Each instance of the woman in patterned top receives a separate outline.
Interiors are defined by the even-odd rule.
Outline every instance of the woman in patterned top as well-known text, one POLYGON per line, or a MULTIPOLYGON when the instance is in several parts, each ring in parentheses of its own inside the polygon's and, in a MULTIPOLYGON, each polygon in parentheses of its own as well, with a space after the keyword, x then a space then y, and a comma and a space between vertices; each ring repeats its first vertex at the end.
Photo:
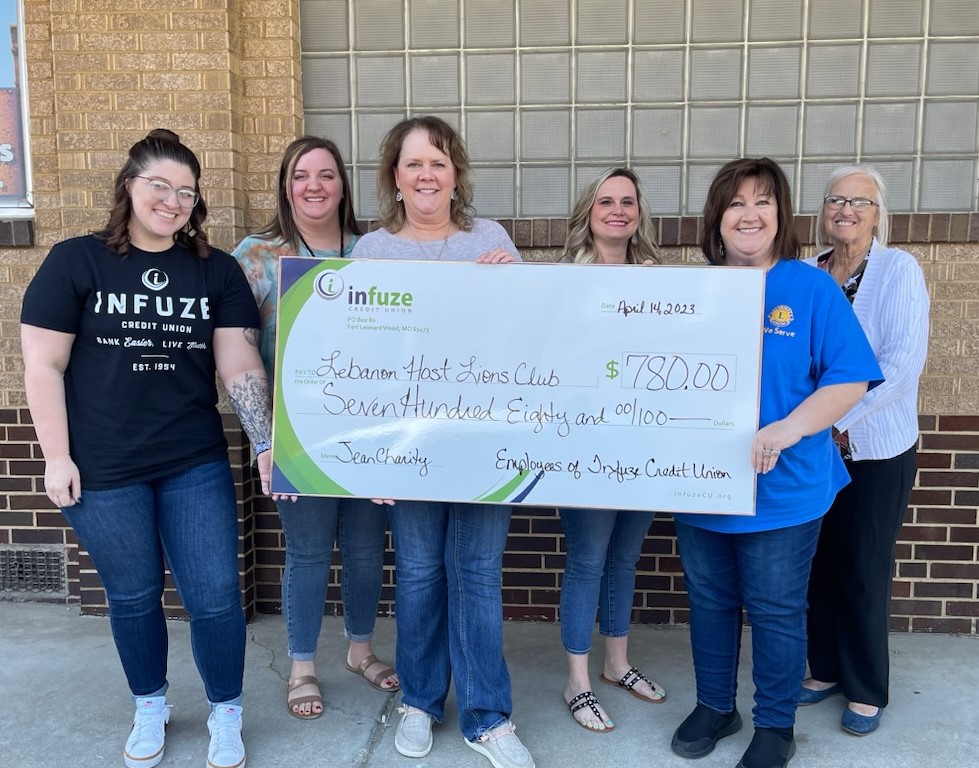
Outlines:
MULTIPOLYGON (((305 496, 288 498, 274 497, 285 537, 286 559, 282 585, 282 601, 292 662, 286 702, 289 713, 300 719, 320 718, 325 707, 316 674, 315 660, 334 546, 338 542, 343 561, 342 593, 345 633, 349 644, 345 666, 382 692, 398 691, 400 683, 393 669, 374 655, 371 643, 382 581, 386 510, 365 500, 305 496)), ((269 378, 272 383, 278 295, 278 264, 280 257, 340 258, 348 256, 362 233, 353 212, 352 194, 339 150, 332 141, 305 135, 287 146, 280 165, 276 214, 264 228, 243 240, 233 252, 245 273, 259 309, 261 324, 259 347, 269 378)))

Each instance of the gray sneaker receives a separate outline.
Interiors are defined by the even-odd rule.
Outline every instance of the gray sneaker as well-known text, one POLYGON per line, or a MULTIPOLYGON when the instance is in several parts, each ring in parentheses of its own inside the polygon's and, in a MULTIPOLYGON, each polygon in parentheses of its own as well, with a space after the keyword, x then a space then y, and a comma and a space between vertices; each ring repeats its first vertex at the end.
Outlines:
POLYGON ((515 734, 515 727, 509 720, 484 733, 477 741, 464 740, 469 747, 487 757, 495 768, 535 768, 535 763, 533 758, 515 734))
POLYGON ((395 735, 395 748, 401 754, 407 757, 418 758, 425 757, 431 751, 433 744, 432 727, 433 721, 431 716, 423 710, 404 704, 397 709, 402 716, 397 727, 395 735))

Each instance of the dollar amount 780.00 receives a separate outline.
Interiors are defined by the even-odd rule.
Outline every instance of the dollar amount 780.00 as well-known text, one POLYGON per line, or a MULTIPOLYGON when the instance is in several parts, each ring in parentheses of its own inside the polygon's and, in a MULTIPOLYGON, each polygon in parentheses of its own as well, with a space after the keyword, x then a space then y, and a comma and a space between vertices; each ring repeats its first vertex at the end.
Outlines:
POLYGON ((625 352, 620 360, 610 359, 605 365, 605 377, 609 379, 620 379, 622 388, 643 389, 650 391, 675 391, 690 390, 711 392, 736 391, 736 355, 722 355, 674 353, 655 354, 625 352))

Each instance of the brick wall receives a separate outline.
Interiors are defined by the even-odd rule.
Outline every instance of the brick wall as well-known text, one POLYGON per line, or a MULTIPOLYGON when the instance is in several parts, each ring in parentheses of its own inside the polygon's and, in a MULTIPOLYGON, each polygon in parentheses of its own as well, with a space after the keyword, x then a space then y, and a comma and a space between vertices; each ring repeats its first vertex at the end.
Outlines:
POLYGON ((924 416, 919 419, 921 431, 918 456, 919 473, 897 549, 897 568, 894 582, 891 627, 897 631, 931 631, 973 633, 977 631, 976 619, 979 615, 979 559, 977 549, 979 542, 979 415, 964 416, 924 416))

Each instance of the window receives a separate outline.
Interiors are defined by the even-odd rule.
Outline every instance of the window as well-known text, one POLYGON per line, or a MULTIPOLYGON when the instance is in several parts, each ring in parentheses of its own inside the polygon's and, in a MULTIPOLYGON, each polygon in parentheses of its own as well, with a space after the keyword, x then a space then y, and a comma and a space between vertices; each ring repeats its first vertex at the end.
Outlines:
POLYGON ((11 3, 0 3, 0 220, 33 218, 33 210, 26 136, 27 109, 26 67, 23 60, 24 46, 23 28, 19 21, 22 16, 22 0, 11 3))
POLYGON ((837 166, 855 161, 873 163, 887 181, 892 212, 976 211, 979 164, 979 2, 970 0, 495 0, 300 0, 305 130, 336 140, 354 178, 358 214, 368 219, 376 214, 375 182, 379 139, 405 115, 438 114, 464 133, 473 165, 476 208, 482 215, 501 218, 566 217, 579 189, 608 166, 628 163, 642 178, 655 215, 698 215, 714 172, 732 157, 770 155, 784 167, 799 213, 819 211, 826 177, 837 166))

